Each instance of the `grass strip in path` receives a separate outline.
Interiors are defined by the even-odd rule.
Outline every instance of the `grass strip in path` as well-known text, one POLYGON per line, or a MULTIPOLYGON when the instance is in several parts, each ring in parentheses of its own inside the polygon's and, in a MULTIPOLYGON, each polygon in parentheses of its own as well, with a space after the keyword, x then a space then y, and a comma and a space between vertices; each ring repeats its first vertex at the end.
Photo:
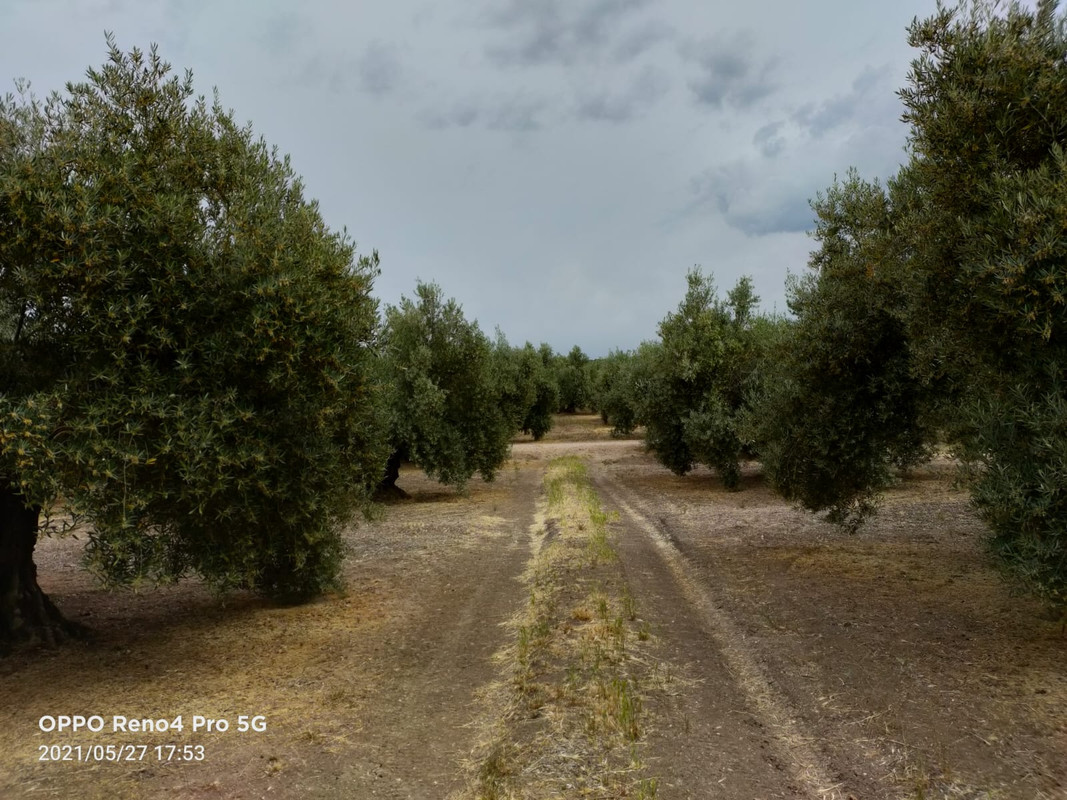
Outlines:
POLYGON ((641 620, 613 545, 607 517, 579 459, 572 456, 553 460, 546 471, 541 519, 534 536, 534 552, 524 578, 529 590, 529 602, 513 619, 514 641, 499 654, 504 676, 486 695, 493 720, 471 768, 471 779, 462 799, 507 800, 514 798, 655 798, 657 781, 642 759, 643 743, 650 722, 644 710, 649 693, 670 691, 673 671, 651 657, 648 625, 641 620))

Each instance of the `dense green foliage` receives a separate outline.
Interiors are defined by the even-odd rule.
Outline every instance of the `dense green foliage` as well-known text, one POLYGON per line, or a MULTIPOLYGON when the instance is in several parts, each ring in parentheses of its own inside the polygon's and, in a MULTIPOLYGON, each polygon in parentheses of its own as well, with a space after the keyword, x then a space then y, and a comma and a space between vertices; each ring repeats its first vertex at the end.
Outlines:
POLYGON ((1067 135, 1067 36, 1055 3, 1042 0, 1036 9, 982 2, 945 10, 911 27, 910 43, 919 50, 903 97, 911 127, 911 159, 900 178, 904 206, 899 226, 910 258, 910 333, 920 355, 920 374, 943 385, 941 416, 961 445, 977 506, 994 531, 996 548, 1050 597, 1067 602, 1067 416, 1063 394, 1067 370, 1067 228, 1067 161, 1063 148, 1067 135))
POLYGON ((558 393, 551 363, 552 350, 548 349, 549 359, 547 364, 541 352, 528 342, 521 348, 511 347, 500 332, 494 345, 494 382, 501 409, 510 422, 510 427, 532 435, 535 440, 540 440, 551 428, 553 420, 552 414, 558 403, 558 393))
POLYGON ((632 432, 638 423, 638 408, 634 385, 635 355, 631 352, 615 350, 606 357, 598 361, 592 384, 592 402, 605 424, 611 424, 613 436, 623 436, 632 432))
MULTIPOLYGON (((476 473, 491 481, 509 453, 509 444, 520 423, 521 408, 534 398, 519 378, 519 366, 504 342, 496 349, 475 322, 468 322, 456 301, 444 298, 438 285, 418 283, 414 300, 404 297, 398 306, 387 307, 382 335, 381 377, 386 395, 385 412, 389 442, 395 457, 410 459, 434 479, 461 488, 476 473)), ((386 478, 395 483, 395 475, 386 478)))
POLYGON ((590 359, 576 344, 567 355, 556 357, 556 372, 559 394, 559 412, 572 413, 589 408, 592 399, 589 369, 590 359))
POLYGON ((88 551, 91 567, 111 582, 174 578, 194 571, 220 588, 247 587, 285 599, 314 594, 335 581, 342 551, 337 522, 364 500, 384 458, 375 435, 369 361, 377 308, 369 292, 378 267, 376 257, 356 259, 349 239, 326 229, 315 203, 307 201, 288 163, 217 107, 192 97, 191 77, 175 78, 154 52, 121 54, 112 44, 109 62, 46 103, 9 97, 0 104, 0 307, 4 321, 0 350, 0 478, 29 504, 49 502, 59 494, 93 522, 88 551))
POLYGON ((854 526, 873 510, 876 493, 892 481, 896 467, 912 464, 924 457, 924 433, 919 422, 924 390, 912 374, 912 359, 901 316, 906 303, 901 287, 901 260, 893 230, 889 200, 881 188, 851 175, 844 184, 836 185, 813 204, 818 219, 814 237, 821 243, 810 262, 814 272, 792 282, 789 307, 795 315, 764 368, 769 373, 755 399, 746 429, 760 455, 767 477, 782 495, 814 511, 830 510, 830 518, 854 526))
POLYGON ((548 344, 543 343, 534 352, 536 363, 530 358, 529 351, 533 349, 528 342, 523 351, 523 358, 530 362, 529 368, 533 385, 533 398, 519 427, 523 432, 531 435, 536 440, 543 438, 551 429, 553 422, 553 415, 559 404, 559 391, 558 384, 553 368, 554 353, 548 344))
POLYGON ((659 325, 660 347, 645 353, 652 357, 640 382, 637 419, 645 426, 646 445, 666 467, 683 476, 699 463, 716 469, 726 487, 736 487, 740 478, 740 461, 745 451, 737 429, 741 412, 746 408, 750 373, 754 370, 753 310, 757 302, 749 278, 742 278, 723 301, 719 299, 711 279, 695 269, 688 274, 688 290, 677 311, 668 315, 659 325))
POLYGON ((982 0, 939 11, 910 27, 910 43, 919 50, 902 96, 911 127, 909 160, 885 191, 852 175, 817 201, 819 249, 811 258, 815 273, 794 285, 791 302, 797 318, 772 370, 780 373, 761 398, 755 437, 771 478, 785 495, 853 524, 869 511, 873 495, 891 479, 893 467, 915 462, 936 434, 958 448, 975 504, 994 532, 993 547, 1041 592, 1060 603, 1067 600, 1067 343, 1062 330, 1067 317, 1067 162, 1067 34, 1055 3, 1042 0, 1036 10, 982 0))

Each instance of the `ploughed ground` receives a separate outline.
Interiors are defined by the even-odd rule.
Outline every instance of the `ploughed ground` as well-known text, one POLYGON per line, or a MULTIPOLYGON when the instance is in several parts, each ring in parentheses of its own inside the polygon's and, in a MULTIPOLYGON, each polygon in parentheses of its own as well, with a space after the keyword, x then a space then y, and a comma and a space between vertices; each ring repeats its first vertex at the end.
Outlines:
MULTIPOLYGON (((611 440, 595 416, 566 416, 544 442, 519 441, 495 483, 473 482, 463 496, 407 468, 398 482, 412 498, 388 505, 380 519, 351 526, 345 592, 302 607, 280 608, 241 594, 220 601, 197 582, 123 592, 102 591, 79 569, 80 540, 46 539, 37 548, 41 584, 66 615, 93 628, 96 639, 51 651, 19 652, 0 661, 0 798, 440 798, 469 796, 495 713, 490 688, 506 678, 515 629, 506 625, 530 599, 521 578, 545 532, 538 515, 543 473, 551 460, 567 453, 582 458, 604 510, 616 513, 608 529, 640 621, 651 633, 644 656, 678 677, 670 692, 650 687, 641 706, 642 794, 662 798, 1067 798, 1067 637, 1036 601, 1011 591, 983 550, 983 527, 952 483, 952 464, 940 460, 901 480, 871 524, 853 537, 775 498, 750 464, 740 492, 728 492, 704 469, 680 478, 657 465, 636 440, 611 440), (43 732, 41 716, 102 715, 105 732, 43 732), (111 733, 115 715, 141 720, 183 718, 183 731, 111 733), (92 745, 136 745, 134 761, 85 760, 92 745), (226 732, 192 731, 194 715, 230 722, 226 732), (263 716, 266 731, 237 732, 238 716, 263 716), (203 760, 177 761, 185 745, 202 747, 203 760), (42 761, 42 754, 65 756, 82 747, 82 760, 42 761)), ((523 797, 523 774, 517 774, 507 790, 523 797)))

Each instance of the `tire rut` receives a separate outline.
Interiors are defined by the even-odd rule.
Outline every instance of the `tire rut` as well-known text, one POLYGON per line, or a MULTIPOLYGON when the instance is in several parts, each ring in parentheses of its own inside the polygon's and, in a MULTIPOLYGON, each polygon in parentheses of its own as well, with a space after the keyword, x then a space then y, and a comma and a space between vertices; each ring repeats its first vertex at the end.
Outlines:
POLYGON ((462 763, 475 745, 478 691, 497 676, 492 656, 507 638, 501 625, 524 600, 518 579, 529 558, 529 528, 540 486, 540 471, 527 470, 518 478, 505 507, 496 510, 504 535, 437 561, 431 574, 412 582, 411 591, 419 595, 420 614, 390 633, 374 660, 389 671, 355 738, 360 741, 339 782, 358 796, 417 800, 444 798, 464 784, 462 763))
MULTIPOLYGON (((637 597, 657 599, 660 635, 682 658, 696 663, 703 686, 693 694, 693 712, 703 730, 670 742, 666 758, 675 769, 687 760, 700 766, 675 780, 675 789, 691 791, 688 797, 801 797, 816 800, 845 800, 849 795, 813 743, 814 737, 805 732, 786 700, 764 672, 758 656, 714 592, 680 548, 678 539, 625 499, 627 490, 600 470, 594 482, 603 499, 623 513, 624 525, 638 535, 621 537, 620 548, 637 597)), ((686 716, 685 734, 695 731, 693 722, 686 716)))

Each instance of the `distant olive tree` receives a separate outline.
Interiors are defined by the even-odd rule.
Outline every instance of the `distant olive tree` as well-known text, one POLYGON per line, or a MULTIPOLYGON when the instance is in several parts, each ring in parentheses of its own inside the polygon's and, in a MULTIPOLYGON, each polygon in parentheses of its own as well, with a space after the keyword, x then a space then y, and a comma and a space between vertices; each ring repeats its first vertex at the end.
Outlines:
POLYGON ((532 400, 527 407, 519 427, 522 432, 529 434, 536 440, 540 440, 551 430, 553 423, 553 414, 558 405, 559 389, 552 367, 552 350, 546 343, 536 350, 528 341, 522 350, 518 353, 523 376, 532 386, 532 400))
POLYGON ((501 409, 514 430, 532 435, 535 440, 540 440, 551 428, 558 395, 551 364, 551 351, 548 365, 544 361, 542 355, 529 341, 522 348, 510 346, 499 331, 493 350, 494 360, 494 382, 501 409))
POLYGON ((556 362, 557 379, 559 390, 559 411, 567 413, 573 413, 589 407, 591 396, 589 369, 590 359, 576 344, 566 356, 557 357, 556 362))
POLYGON ((625 436, 632 432, 637 425, 639 403, 634 384, 635 353, 627 351, 615 350, 599 361, 592 388, 594 404, 604 423, 612 426, 612 435, 617 436, 625 436))
POLYGON ((738 431, 739 416, 747 403, 748 374, 754 367, 752 360, 754 309, 758 301, 748 277, 742 278, 724 300, 719 299, 712 280, 696 268, 687 275, 688 290, 677 311, 667 315, 659 325, 660 345, 647 353, 653 356, 642 377, 643 398, 638 418, 645 426, 645 442, 650 451, 670 470, 683 476, 699 463, 715 468, 726 487, 736 487, 740 479, 740 460, 746 451, 738 431))
POLYGON ((401 463, 409 459, 440 482, 462 488, 475 473, 490 481, 509 454, 509 444, 518 427, 518 406, 526 402, 525 389, 510 382, 510 353, 494 353, 494 347, 475 322, 467 322, 458 303, 444 297, 439 285, 418 283, 413 300, 404 296, 398 306, 387 306, 381 340, 380 374, 385 396, 384 409, 391 452, 379 492, 395 491, 401 463))

